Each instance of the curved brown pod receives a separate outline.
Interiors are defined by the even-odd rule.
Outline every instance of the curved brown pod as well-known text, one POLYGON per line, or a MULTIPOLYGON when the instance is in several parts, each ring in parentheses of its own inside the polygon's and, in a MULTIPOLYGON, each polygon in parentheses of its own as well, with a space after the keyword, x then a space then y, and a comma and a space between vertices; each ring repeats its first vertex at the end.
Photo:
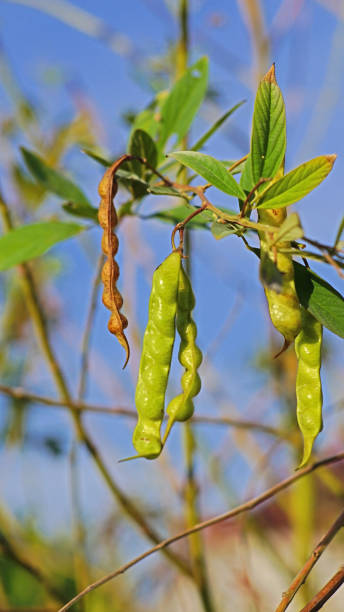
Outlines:
POLYGON ((102 270, 101 277, 104 286, 102 298, 103 303, 110 312, 110 318, 108 324, 108 328, 111 333, 115 335, 120 343, 124 348, 126 352, 126 359, 124 368, 129 360, 130 352, 128 341, 124 333, 124 329, 128 326, 128 322, 125 316, 120 312, 123 301, 122 297, 116 286, 119 275, 119 267, 114 258, 118 250, 118 239, 114 231, 118 221, 116 210, 113 203, 118 187, 116 179, 116 172, 122 163, 131 157, 128 155, 123 155, 107 169, 98 186, 98 191, 101 198, 98 214, 99 225, 104 229, 102 240, 102 251, 107 257, 102 270))

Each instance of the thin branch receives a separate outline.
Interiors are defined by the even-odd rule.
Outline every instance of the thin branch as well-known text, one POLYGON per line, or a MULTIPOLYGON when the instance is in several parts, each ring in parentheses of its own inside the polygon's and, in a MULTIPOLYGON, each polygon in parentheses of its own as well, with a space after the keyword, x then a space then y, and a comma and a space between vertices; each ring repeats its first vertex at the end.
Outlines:
POLYGON ((282 600, 274 612, 284 612, 292 601, 295 595, 308 576, 310 572, 319 559, 326 548, 330 543, 338 532, 344 525, 344 510, 341 513, 325 535, 316 546, 304 565, 294 579, 287 591, 283 593, 282 600))
MULTIPOLYGON (((0 392, 8 396, 16 399, 20 399, 54 407, 68 409, 78 412, 88 412, 101 413, 120 416, 137 419, 137 412, 132 409, 124 407, 109 407, 74 401, 67 402, 62 400, 58 400, 39 395, 33 394, 19 387, 10 387, 0 384, 0 392)), ((195 424, 204 424, 234 427, 242 429, 253 430, 276 437, 280 437, 287 441, 291 439, 291 435, 287 431, 280 430, 271 426, 251 421, 238 419, 224 416, 214 417, 213 416, 193 416, 191 420, 195 424)))
POLYGON ((108 574, 90 585, 62 607, 58 612, 65 612, 87 594, 120 575, 126 572, 126 571, 151 555, 192 534, 220 523, 224 521, 235 517, 255 508, 288 487, 301 478, 309 474, 323 466, 337 463, 344 460, 344 451, 339 454, 327 457, 296 472, 292 475, 267 490, 261 494, 227 512, 207 520, 162 541, 156 546, 146 551, 122 566, 118 569, 108 574))
POLYGON ((300 612, 316 612, 321 609, 324 605, 340 587, 344 582, 344 565, 336 573, 317 594, 300 612))

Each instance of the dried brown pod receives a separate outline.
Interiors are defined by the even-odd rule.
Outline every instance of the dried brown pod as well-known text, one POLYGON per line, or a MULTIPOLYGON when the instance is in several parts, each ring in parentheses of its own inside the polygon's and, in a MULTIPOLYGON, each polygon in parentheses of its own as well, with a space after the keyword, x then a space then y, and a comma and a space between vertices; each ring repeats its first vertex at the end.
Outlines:
POLYGON ((123 301, 122 297, 116 286, 116 283, 119 276, 119 267, 117 263, 114 259, 118 249, 118 239, 114 231, 118 221, 116 210, 113 201, 117 191, 118 187, 116 179, 116 172, 122 163, 131 157, 128 155, 123 155, 110 166, 106 171, 99 184, 98 191, 101 198, 98 214, 99 225, 104 229, 102 240, 102 251, 107 257, 101 273, 101 277, 104 287, 102 298, 103 304, 110 310, 111 314, 108 324, 108 328, 111 333, 115 335, 120 343, 124 348, 126 352, 126 360, 124 366, 128 363, 130 352, 128 341, 124 333, 124 330, 128 324, 126 317, 120 313, 123 301))

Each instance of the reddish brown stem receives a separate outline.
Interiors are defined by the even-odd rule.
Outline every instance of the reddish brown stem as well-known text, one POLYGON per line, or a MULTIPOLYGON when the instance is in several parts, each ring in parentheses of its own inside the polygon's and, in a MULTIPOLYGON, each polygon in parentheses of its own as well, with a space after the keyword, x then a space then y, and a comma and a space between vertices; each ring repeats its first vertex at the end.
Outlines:
POLYGON ((324 605, 340 587, 344 582, 344 565, 336 573, 317 594, 300 612, 316 612, 321 609, 324 605))

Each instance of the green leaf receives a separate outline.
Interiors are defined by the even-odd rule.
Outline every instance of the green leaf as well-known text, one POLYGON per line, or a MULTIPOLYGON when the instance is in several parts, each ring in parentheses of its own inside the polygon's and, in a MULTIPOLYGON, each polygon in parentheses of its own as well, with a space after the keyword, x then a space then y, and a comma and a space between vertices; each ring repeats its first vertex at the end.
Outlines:
MULTIPOLYGON (((299 263, 293 260, 295 286, 300 304, 305 308, 325 327, 338 336, 344 338, 344 298, 340 293, 325 280, 310 269, 299 263)), ((252 246, 250 249, 257 257, 260 257, 260 250, 252 246)))
POLYGON ((330 172, 336 159, 336 155, 327 155, 325 156, 320 156, 304 163, 285 175, 263 191, 257 205, 257 208, 268 209, 286 207, 298 201, 304 197, 322 182, 330 172))
MULTIPOLYGON (((245 166, 246 160, 243 160, 237 165, 235 167, 230 173, 233 175, 242 173, 245 166)), ((221 160, 221 162, 227 170, 227 171, 231 170, 229 169, 239 160, 221 160)))
POLYGON ((309 269, 297 262, 293 262, 294 266, 295 280, 295 286, 301 304, 324 326, 338 336, 344 338, 344 299, 339 292, 326 281, 309 269))
POLYGON ((150 106, 139 113, 135 118, 132 128, 132 133, 139 129, 143 130, 147 133, 153 138, 155 138, 159 123, 156 118, 156 108, 158 100, 154 99, 150 106))
MULTIPOLYGON (((140 217, 146 219, 153 218, 157 218, 165 222, 170 223, 175 225, 185 220, 193 211, 197 210, 197 207, 195 207, 190 204, 186 204, 167 209, 145 216, 140 217)), ((204 210, 203 212, 193 218, 187 225, 187 227, 201 228, 208 229, 208 224, 216 219, 216 215, 212 211, 204 210)), ((219 207, 220 211, 230 214, 237 214, 230 209, 219 207)))
POLYGON ((211 228, 211 232, 215 239, 218 240, 222 239, 226 237, 235 233, 237 233, 238 229, 237 227, 232 225, 229 223, 219 223, 217 220, 212 223, 211 228))
POLYGON ((85 206, 77 204, 73 202, 68 202, 64 204, 63 203, 62 207, 67 213, 73 216, 89 219, 93 221, 98 222, 98 209, 94 207, 90 206, 85 206))
POLYGON ((273 244, 282 241, 294 241, 302 238, 303 234, 303 228, 302 230, 300 219, 297 213, 292 213, 288 215, 280 227, 276 236, 273 244))
POLYGON ((241 106, 246 102, 246 100, 242 100, 222 115, 205 133, 191 148, 192 151, 197 151, 202 148, 202 147, 217 130, 219 129, 229 116, 230 116, 241 106))
MULTIPOLYGON (((196 208, 190 205, 182 205, 171 208, 159 211, 143 217, 145 219, 150 219, 156 218, 164 222, 175 225, 181 222, 189 216, 196 208)), ((210 220, 208 211, 204 211, 198 215, 187 224, 187 227, 201 228, 205 228, 210 220)))
POLYGON ((203 57, 187 70, 183 76, 177 81, 164 102, 161 109, 161 130, 158 147, 161 151, 170 137, 176 133, 179 143, 186 134, 205 96, 208 82, 208 59, 203 57))
POLYGON ((86 227, 72 223, 66 223, 58 221, 49 221, 23 226, 13 230, 0 237, 0 270, 4 270, 32 259, 43 254, 51 248, 56 243, 67 239, 81 232, 86 227))
MULTIPOLYGON (((156 167, 157 161, 157 149, 154 142, 148 133, 141 129, 137 129, 131 135, 129 143, 129 153, 134 156, 138 157, 145 158, 152 167, 156 167)), ((144 179, 149 171, 146 166, 138 161, 134 160, 130 162, 130 164, 136 174, 144 179)))
POLYGON ((334 243, 337 248, 341 248, 339 246, 341 237, 344 230, 344 215, 339 225, 336 235, 335 241, 334 243))
POLYGON ((186 195, 181 193, 181 192, 174 188, 166 185, 162 186, 149 186, 148 191, 150 193, 156 195, 164 195, 183 198, 184 199, 189 199, 186 195))
POLYGON ((245 194, 233 177, 225 168, 221 162, 206 154, 192 151, 180 151, 169 154, 184 165, 192 169, 207 180, 210 183, 222 191, 230 195, 244 199, 245 199, 245 194))
POLYGON ((83 148, 85 149, 81 149, 81 151, 94 160, 100 164, 105 167, 109 167, 112 165, 113 161, 108 160, 101 156, 97 153, 94 152, 89 149, 83 148))
POLYGON ((255 184, 254 179, 253 181, 252 169, 251 158, 250 154, 249 154, 244 166, 241 176, 240 181, 240 186, 248 193, 252 190, 255 184))
POLYGON ((251 163, 253 184, 250 189, 258 182, 260 178, 273 178, 280 167, 284 158, 286 147, 286 127, 285 108, 282 94, 275 77, 274 64, 263 78, 259 85, 256 97, 253 118, 251 145, 251 163))
POLYGON ((21 149, 26 165, 38 183, 48 191, 57 195, 66 200, 72 201, 78 204, 85 205, 90 205, 89 201, 83 192, 75 184, 60 173, 48 166, 42 159, 32 152, 22 147, 21 149))

